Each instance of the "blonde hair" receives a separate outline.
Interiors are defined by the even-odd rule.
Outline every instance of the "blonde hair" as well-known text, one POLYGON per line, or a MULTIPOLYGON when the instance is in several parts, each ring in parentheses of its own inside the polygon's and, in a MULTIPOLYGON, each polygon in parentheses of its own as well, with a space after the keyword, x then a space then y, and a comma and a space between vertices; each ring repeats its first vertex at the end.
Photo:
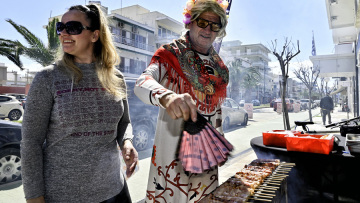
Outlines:
MULTIPOLYGON (((95 65, 97 74, 102 86, 109 92, 117 97, 124 98, 126 97, 126 91, 124 79, 117 74, 117 73, 121 72, 115 68, 120 62, 120 58, 113 43, 112 39, 112 35, 109 29, 108 22, 106 17, 101 10, 97 5, 88 5, 84 6, 80 5, 69 7, 69 11, 73 10, 77 10, 84 13, 87 17, 90 22, 91 31, 99 30, 99 38, 94 45, 93 54, 96 60, 95 65)), ((81 80, 83 76, 82 72, 74 63, 74 56, 70 54, 66 53, 62 51, 62 55, 60 61, 59 59, 58 64, 63 66, 75 76, 75 80, 77 83, 81 80)))
MULTIPOLYGON (((225 10, 219 5, 216 0, 197 0, 195 3, 195 4, 191 10, 191 17, 190 21, 192 22, 196 20, 202 13, 207 12, 212 12, 216 14, 220 17, 220 20, 222 27, 219 32, 218 31, 217 37, 225 37, 226 35, 226 29, 225 31, 227 24, 227 19, 225 10)), ((188 25, 190 24, 185 24, 185 28, 188 28, 188 25)))

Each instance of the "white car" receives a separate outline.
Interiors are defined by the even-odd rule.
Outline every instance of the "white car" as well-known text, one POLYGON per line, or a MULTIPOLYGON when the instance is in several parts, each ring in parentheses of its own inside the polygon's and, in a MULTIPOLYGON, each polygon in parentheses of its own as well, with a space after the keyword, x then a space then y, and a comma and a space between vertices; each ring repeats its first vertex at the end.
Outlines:
POLYGON ((240 100, 239 105, 241 106, 239 107, 244 107, 245 101, 246 100, 240 100))
POLYGON ((248 115, 246 111, 241 107, 234 100, 230 98, 226 98, 222 106, 222 122, 224 130, 229 129, 230 126, 233 125, 242 124, 240 125, 246 126, 248 121, 248 115))
POLYGON ((23 114, 24 112, 23 108, 21 104, 15 97, 11 96, 0 95, 0 117, 1 119, 8 118, 11 120, 19 120, 23 114))

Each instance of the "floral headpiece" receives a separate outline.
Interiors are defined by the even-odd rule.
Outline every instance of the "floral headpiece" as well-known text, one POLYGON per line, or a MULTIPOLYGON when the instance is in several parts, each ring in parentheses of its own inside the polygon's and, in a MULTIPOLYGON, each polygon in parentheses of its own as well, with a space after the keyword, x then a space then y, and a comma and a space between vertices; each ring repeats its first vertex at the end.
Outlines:
MULTIPOLYGON (((184 16, 183 22, 186 24, 190 24, 191 20, 191 10, 194 6, 196 2, 196 0, 188 0, 186 3, 186 8, 185 6, 183 14, 184 16)), ((227 8, 229 4, 227 0, 212 0, 216 2, 226 11, 227 8)))

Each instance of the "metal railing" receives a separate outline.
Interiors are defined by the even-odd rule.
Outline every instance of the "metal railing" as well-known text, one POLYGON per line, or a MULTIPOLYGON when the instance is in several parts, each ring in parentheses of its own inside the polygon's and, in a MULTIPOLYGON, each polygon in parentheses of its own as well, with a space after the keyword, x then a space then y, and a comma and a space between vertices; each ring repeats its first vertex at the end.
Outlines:
POLYGON ((152 52, 156 51, 155 50, 154 46, 143 43, 139 41, 138 41, 128 38, 120 36, 113 36, 114 43, 115 42, 120 43, 126 45, 141 49, 146 50, 152 52))

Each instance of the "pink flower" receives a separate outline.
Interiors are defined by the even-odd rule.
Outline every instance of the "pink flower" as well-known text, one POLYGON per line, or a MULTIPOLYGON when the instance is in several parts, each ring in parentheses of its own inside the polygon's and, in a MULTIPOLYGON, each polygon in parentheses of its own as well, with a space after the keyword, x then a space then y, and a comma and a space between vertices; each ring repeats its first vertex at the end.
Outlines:
POLYGON ((190 24, 191 22, 190 18, 185 17, 183 20, 184 24, 190 24))

